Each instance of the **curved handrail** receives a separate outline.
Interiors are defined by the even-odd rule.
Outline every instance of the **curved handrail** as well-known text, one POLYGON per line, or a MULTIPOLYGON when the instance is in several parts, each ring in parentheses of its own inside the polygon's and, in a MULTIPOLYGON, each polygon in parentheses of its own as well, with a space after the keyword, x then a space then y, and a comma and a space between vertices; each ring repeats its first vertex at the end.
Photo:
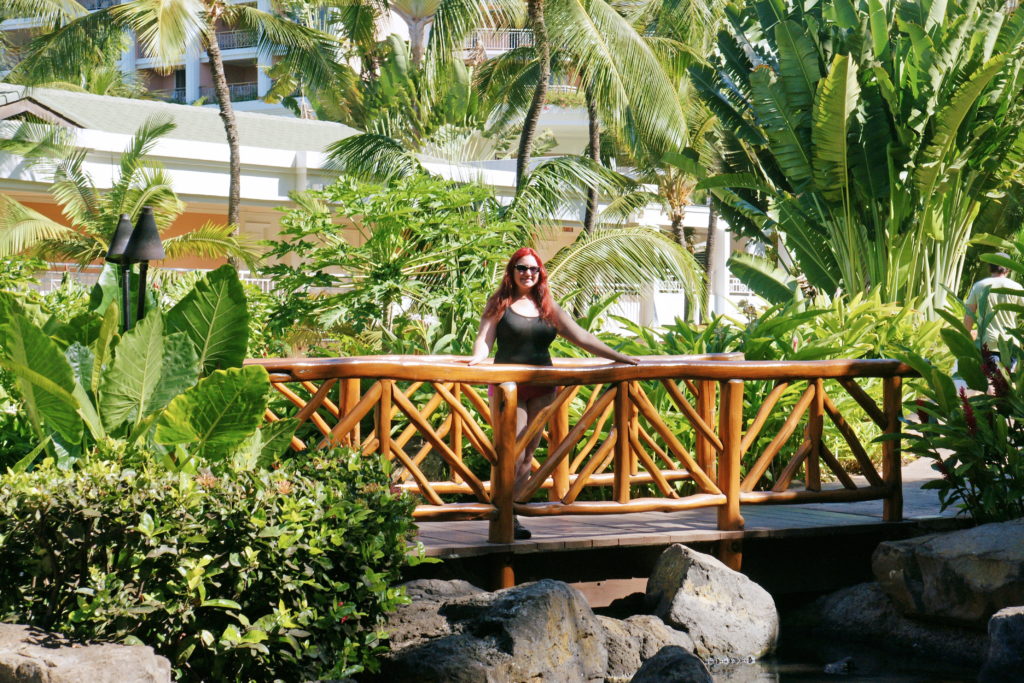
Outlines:
POLYGON ((593 358, 555 358, 553 367, 508 364, 467 366, 468 356, 387 355, 338 358, 292 358, 247 360, 245 364, 256 364, 266 368, 273 381, 309 381, 343 377, 362 378, 383 378, 414 381, 451 381, 496 384, 509 381, 557 385, 570 385, 678 378, 717 380, 790 380, 816 378, 834 378, 916 376, 916 371, 900 361, 885 359, 854 359, 803 361, 745 361, 741 353, 673 356, 644 356, 636 366, 593 358))
MULTIPOLYGON (((594 358, 556 358, 552 367, 482 364, 469 367, 467 357, 386 355, 343 358, 251 359, 245 363, 265 367, 274 386, 298 409, 297 418, 314 424, 323 443, 345 444, 397 461, 403 469, 401 488, 421 494, 426 500, 415 512, 420 519, 483 518, 491 520, 491 540, 510 542, 512 511, 527 515, 580 514, 717 507, 720 529, 742 528, 741 504, 883 499, 886 519, 899 520, 902 508, 898 438, 882 441, 882 472, 878 472, 831 393, 839 390, 885 434, 900 435, 902 378, 918 374, 901 361, 885 359, 849 359, 810 361, 751 361, 733 353, 642 357, 635 366, 594 358), (519 434, 516 429, 517 382, 560 386, 554 402, 519 434), (823 438, 824 421, 831 420, 867 479, 866 486, 853 481, 823 438), (526 442, 542 433, 549 443, 543 464, 535 461, 528 483, 514 483, 514 463, 526 442), (744 383, 749 380, 775 383, 748 425, 743 421, 744 383), (462 463, 464 441, 491 464, 491 479, 476 474, 462 463), (446 481, 433 481, 418 464, 431 453, 439 454, 451 475, 446 481), (584 486, 612 486, 612 500, 590 501, 577 499, 584 486), (854 380, 882 378, 882 406, 854 380), (791 413, 767 435, 770 443, 756 442, 770 417, 782 409, 791 413), (795 403, 780 409, 780 396, 795 383, 806 384, 795 403), (677 416, 668 422, 646 393, 650 387, 662 390, 662 405, 677 416), (632 498, 630 488, 645 484, 655 486, 661 497, 632 498), (832 490, 822 486, 821 469, 830 468, 843 488, 832 490), (789 460, 771 473, 770 490, 756 490, 782 452, 789 460), (697 491, 681 497, 672 482, 689 480, 697 491), (788 488, 802 468, 806 487, 798 492, 788 488), (585 402, 577 399, 582 385, 596 386, 585 402), (472 502, 451 502, 442 495, 471 495, 472 502), (542 487, 550 493, 548 502, 530 501, 542 487), (682 424, 692 440, 684 444, 675 429, 682 424), (576 399, 577 423, 570 425, 569 405, 576 399), (797 451, 783 451, 793 437, 801 442, 797 451), (490 402, 478 386, 493 385, 490 402), (744 456, 754 458, 741 477, 744 456)), ((295 448, 306 448, 305 442, 293 439, 295 448)))

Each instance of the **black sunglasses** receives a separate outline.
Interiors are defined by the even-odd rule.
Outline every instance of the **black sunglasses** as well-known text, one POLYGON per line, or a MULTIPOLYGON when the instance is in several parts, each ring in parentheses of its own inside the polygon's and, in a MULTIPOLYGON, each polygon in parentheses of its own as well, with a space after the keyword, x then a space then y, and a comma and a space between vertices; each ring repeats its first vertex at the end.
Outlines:
POLYGON ((515 270, 520 273, 540 274, 540 267, 536 266, 530 266, 517 264, 515 266, 515 270))

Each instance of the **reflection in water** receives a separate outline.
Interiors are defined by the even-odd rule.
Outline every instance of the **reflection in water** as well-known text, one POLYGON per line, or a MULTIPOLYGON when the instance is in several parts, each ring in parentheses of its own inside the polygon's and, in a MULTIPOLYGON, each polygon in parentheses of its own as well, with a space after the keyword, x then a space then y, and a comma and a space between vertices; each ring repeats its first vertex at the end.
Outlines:
POLYGON ((977 670, 919 658, 911 655, 894 655, 873 650, 858 644, 808 644, 796 648, 790 647, 777 658, 761 660, 754 663, 725 663, 709 662, 709 668, 716 683, 759 683, 768 681, 850 683, 868 682, 877 683, 968 683, 976 680, 977 670))

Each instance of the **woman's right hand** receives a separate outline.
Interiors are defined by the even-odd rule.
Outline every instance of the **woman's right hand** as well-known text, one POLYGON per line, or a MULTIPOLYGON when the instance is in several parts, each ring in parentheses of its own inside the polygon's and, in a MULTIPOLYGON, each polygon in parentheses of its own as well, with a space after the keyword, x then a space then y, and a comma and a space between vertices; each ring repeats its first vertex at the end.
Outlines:
POLYGON ((488 359, 488 355, 474 355, 467 361, 467 365, 471 366, 479 364, 484 361, 488 359))

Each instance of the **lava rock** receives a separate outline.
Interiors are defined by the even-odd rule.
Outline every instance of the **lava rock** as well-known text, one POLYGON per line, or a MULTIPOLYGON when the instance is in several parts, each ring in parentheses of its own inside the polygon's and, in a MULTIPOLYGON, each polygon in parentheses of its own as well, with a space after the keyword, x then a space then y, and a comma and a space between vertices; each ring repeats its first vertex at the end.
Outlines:
POLYGON ((979 683, 1016 683, 1024 679, 1024 605, 1003 609, 996 613, 988 623, 989 645, 985 662, 979 677, 979 683))
POLYGON ((692 550, 678 543, 666 549, 659 558, 647 585, 647 603, 650 611, 670 626, 689 634, 694 644, 693 653, 702 658, 723 656, 759 658, 773 651, 778 643, 779 619, 774 600, 766 590, 742 574, 727 567, 715 558, 692 550))
POLYGON ((984 629, 992 615, 1002 608, 1024 604, 1024 518, 1008 522, 988 524, 964 530, 880 543, 873 556, 872 565, 876 579, 902 613, 909 616, 941 620, 984 629))
POLYGON ((712 683, 713 678, 702 660, 691 652, 679 646, 665 646, 643 664, 631 680, 631 683, 712 683))
POLYGON ((171 665, 166 658, 156 655, 150 647, 107 643, 83 645, 75 643, 64 637, 24 625, 0 624, 0 683, 80 683, 84 681, 95 683, 171 683, 171 665))

